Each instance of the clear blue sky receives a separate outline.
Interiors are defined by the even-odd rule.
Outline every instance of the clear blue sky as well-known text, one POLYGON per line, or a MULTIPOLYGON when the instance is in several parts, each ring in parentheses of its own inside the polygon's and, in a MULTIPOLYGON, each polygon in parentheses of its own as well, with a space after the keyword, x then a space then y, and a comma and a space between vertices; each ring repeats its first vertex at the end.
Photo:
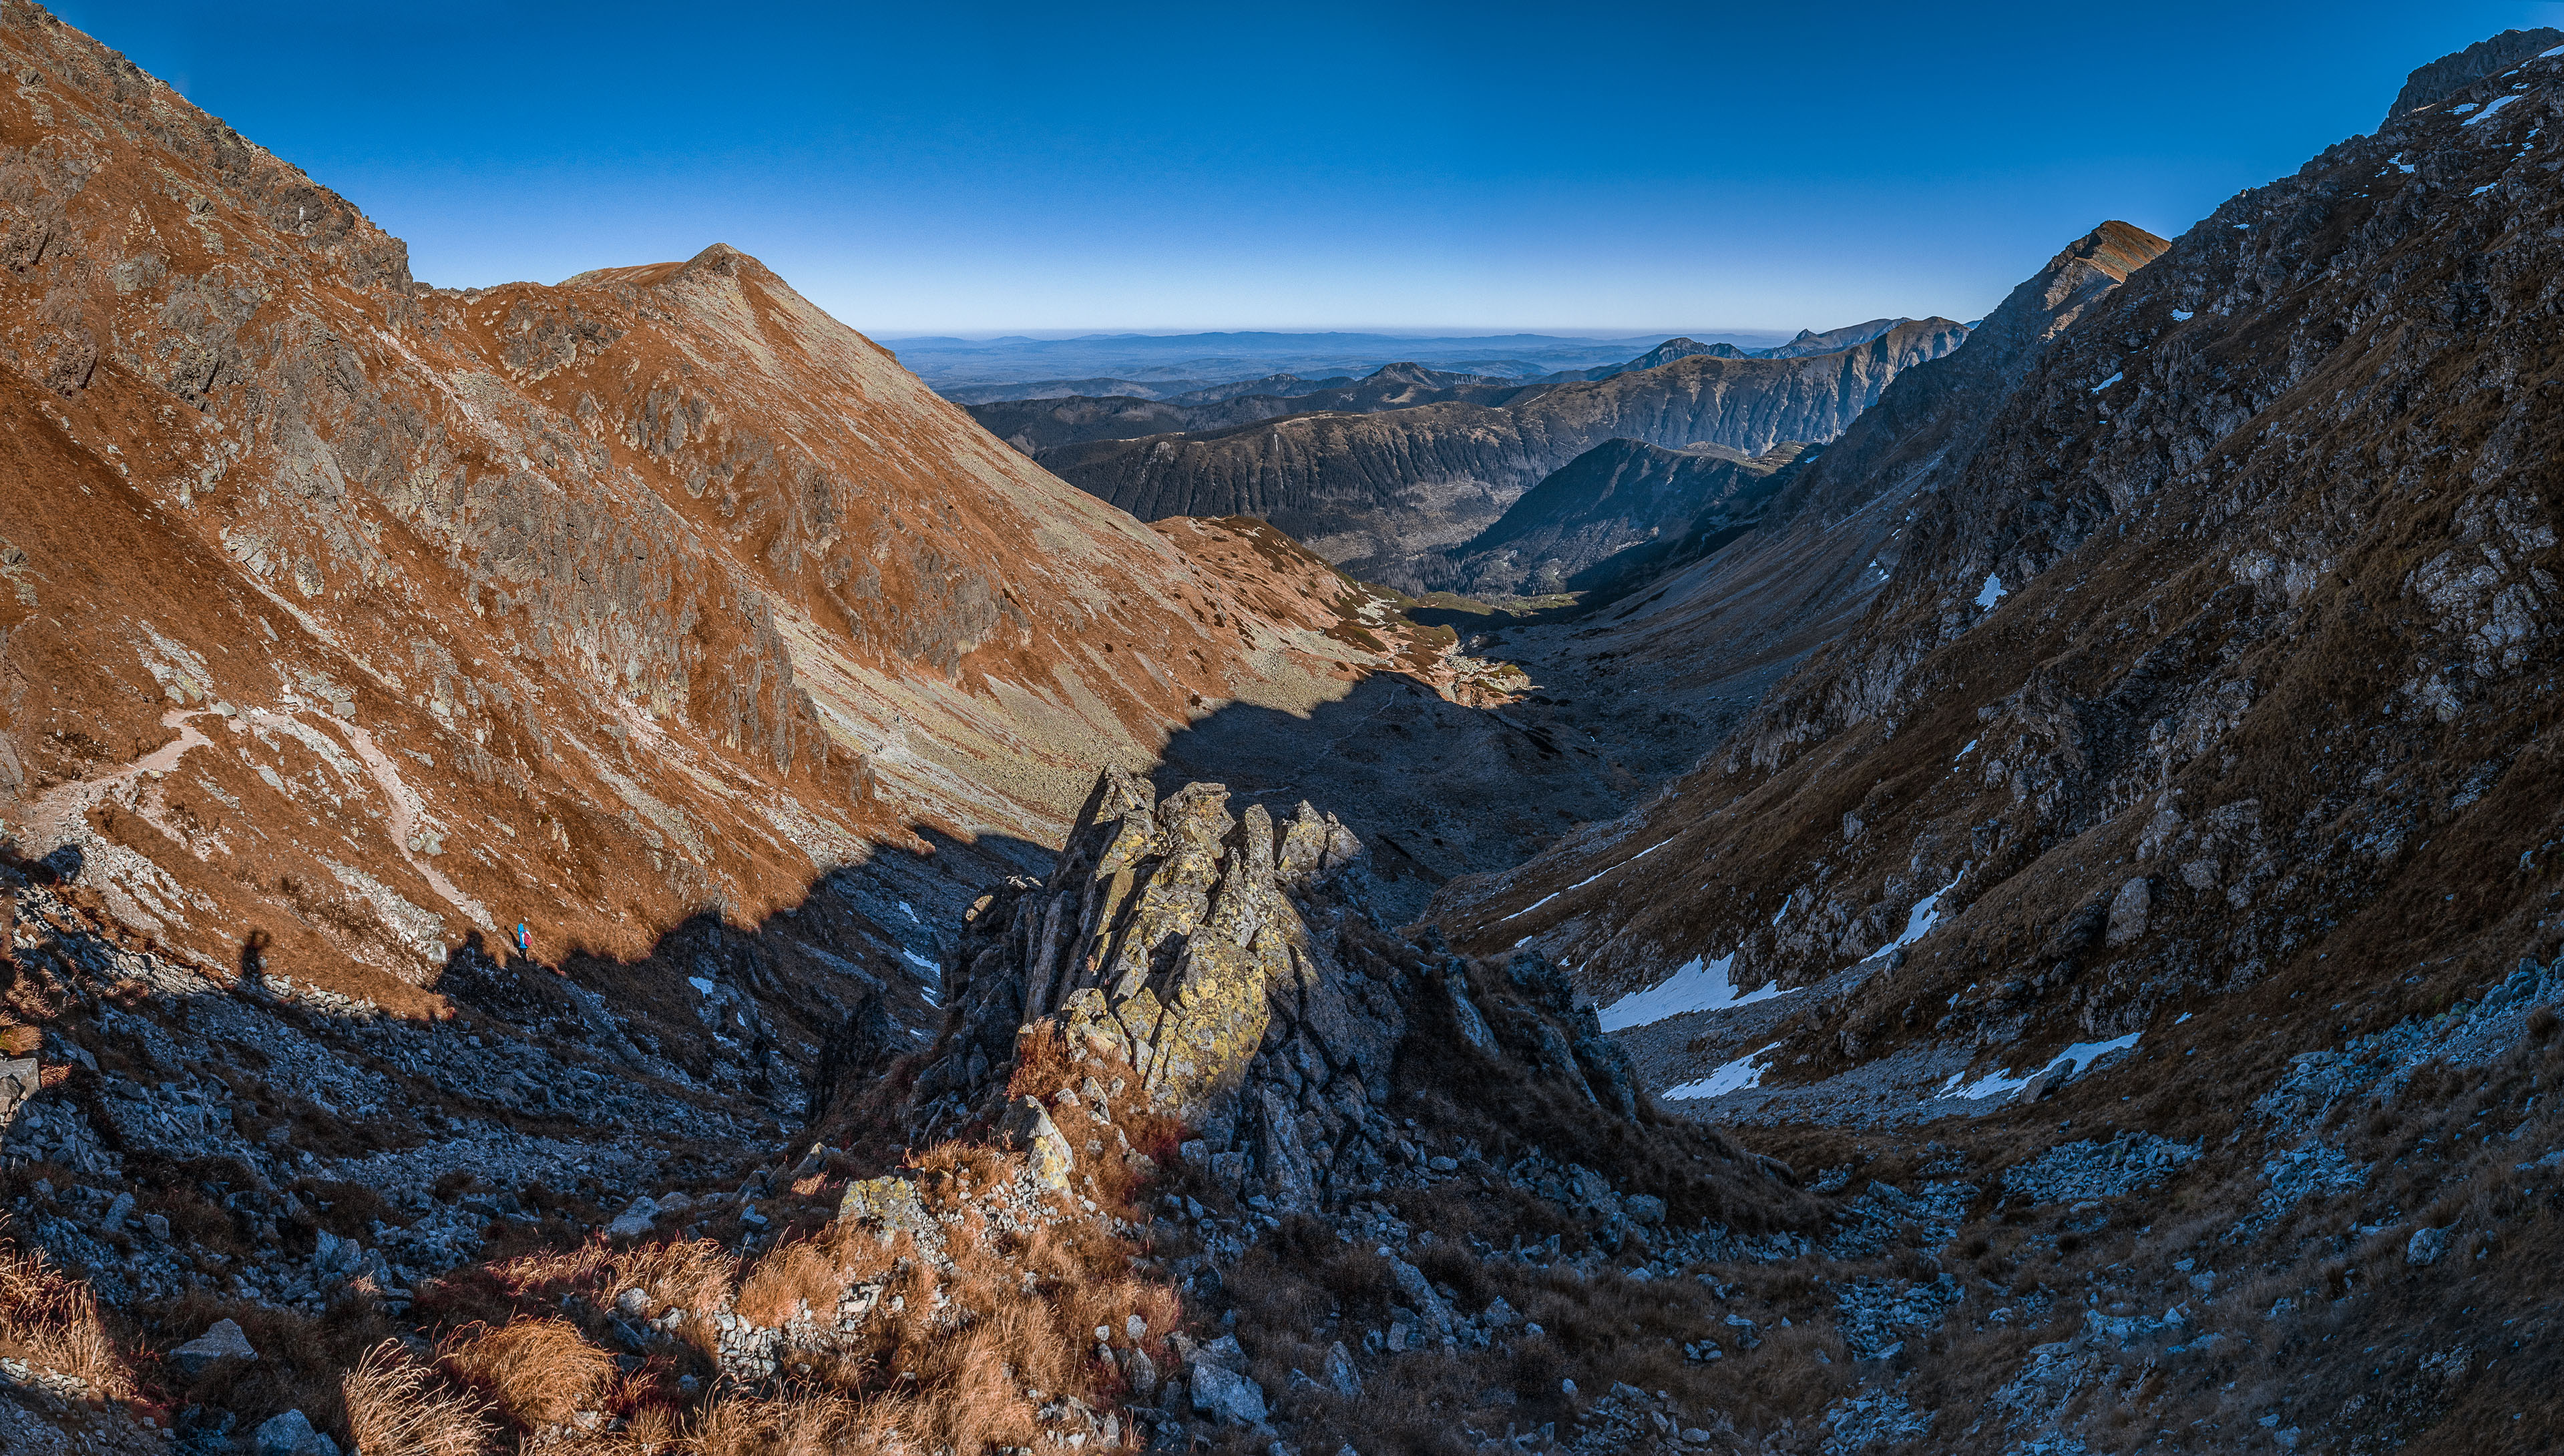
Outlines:
POLYGON ((62 0, 57 11, 350 199, 409 244, 418 276, 443 285, 487 284, 688 256, 715 240, 754 253, 847 322, 876 333, 1302 327, 1583 331, 1825 327, 1883 313, 1977 316, 2063 242, 2112 215, 2171 235, 2239 189, 2290 171, 2330 142, 2373 128, 2409 69, 2503 28, 2564 22, 2564 5, 2499 0, 2161 3, 2148 6, 1727 3, 1019 5, 511 3, 506 0, 62 0))

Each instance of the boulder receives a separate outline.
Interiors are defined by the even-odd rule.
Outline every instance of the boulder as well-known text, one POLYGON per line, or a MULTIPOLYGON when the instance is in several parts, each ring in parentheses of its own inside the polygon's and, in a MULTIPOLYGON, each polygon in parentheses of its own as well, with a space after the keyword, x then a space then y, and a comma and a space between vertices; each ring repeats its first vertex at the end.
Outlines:
POLYGON ((1453 1315, 1448 1305, 1416 1266, 1393 1257, 1389 1262, 1393 1281, 1398 1290, 1426 1321, 1438 1331, 1448 1333, 1453 1322, 1453 1315))
POLYGON ((1363 1390, 1363 1383, 1358 1369, 1345 1345, 1336 1341, 1328 1350, 1324 1371, 1328 1385, 1347 1398, 1359 1397, 1363 1390))
POLYGON ((169 1356, 191 1379, 219 1360, 229 1357, 251 1362, 260 1356, 247 1340, 240 1326, 234 1320, 224 1319, 217 1322, 197 1338, 175 1348, 169 1356))
POLYGON ((925 1213, 913 1180, 894 1175, 850 1181, 841 1197, 838 1221, 874 1225, 885 1241, 899 1232, 924 1233, 933 1226, 933 1220, 925 1213))
POLYGON ((620 1214, 607 1225, 606 1232, 613 1237, 641 1237, 653 1232, 658 1206, 648 1195, 636 1199, 620 1214))
POLYGON ((2408 1265, 2416 1267, 2426 1267, 2437 1263, 2446 1253, 2451 1231, 2442 1228, 2424 1227, 2416 1230, 2408 1242, 2406 1254, 2408 1265))
POLYGON ((1445 977, 1445 985, 1455 1025, 1462 1039, 1480 1053, 1491 1057, 1499 1054, 1498 1043, 1482 1014, 1467 995, 1464 978, 1455 966, 1445 977))
POLYGON ((2129 943, 2142 936, 2146 931, 2151 907, 2151 885, 2146 877, 2135 877, 2125 882, 2110 903, 2104 937, 2107 946, 2116 947, 2129 943))
POLYGON ((298 1409, 288 1411, 271 1418, 257 1428, 253 1440, 254 1456, 339 1456, 338 1449, 331 1437, 314 1428, 305 1414, 298 1409))
POLYGON ((1159 1382, 1159 1374, 1155 1362, 1144 1350, 1137 1346, 1131 1346, 1121 1352, 1121 1364, 1125 1378, 1134 1394, 1145 1400, 1155 1393, 1159 1382))
POLYGON ((1191 1367, 1191 1401, 1193 1408, 1220 1423, 1249 1426, 1262 1425, 1267 1418, 1268 1411, 1262 1388, 1249 1377, 1227 1369, 1205 1358, 1197 1360, 1191 1367))
POLYGON ((1041 1103, 1031 1096, 1017 1097, 998 1124, 998 1131, 1010 1145, 1026 1154, 1029 1171, 1039 1185, 1054 1192, 1067 1191, 1076 1161, 1072 1148, 1041 1103))

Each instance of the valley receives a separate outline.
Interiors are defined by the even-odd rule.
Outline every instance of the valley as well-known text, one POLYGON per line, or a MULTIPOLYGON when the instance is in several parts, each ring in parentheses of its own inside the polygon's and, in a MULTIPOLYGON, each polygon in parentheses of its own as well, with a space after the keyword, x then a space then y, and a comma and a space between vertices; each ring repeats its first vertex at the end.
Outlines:
POLYGON ((2555 682, 2564 31, 2509 31, 2415 70, 2383 120, 2168 238, 2118 220, 2043 245, 1991 312, 1724 338, 1296 334, 869 339, 738 248, 498 288, 435 288, 357 207, 29 0, 0 10, 0 1449, 314 1456, 1643 1452, 1652 1456, 2543 1451, 2564 1440, 2554 1259, 2564 1247, 2564 893, 2555 682))

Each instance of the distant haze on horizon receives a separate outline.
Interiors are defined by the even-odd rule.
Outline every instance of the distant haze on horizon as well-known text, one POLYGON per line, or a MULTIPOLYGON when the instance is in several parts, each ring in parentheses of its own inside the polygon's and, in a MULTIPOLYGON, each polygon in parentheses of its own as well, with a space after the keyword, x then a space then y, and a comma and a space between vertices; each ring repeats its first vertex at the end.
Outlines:
POLYGON ((709 26, 698 8, 664 3, 270 0, 63 0, 55 9, 408 240, 420 279, 451 286, 557 280, 588 269, 685 258, 718 241, 752 253, 838 318, 879 337, 1230 331, 1785 337, 1881 316, 1979 317, 2059 248, 2109 217, 2175 237, 2233 193, 2287 173, 2334 141, 2373 129, 2409 70, 2505 28, 2564 23, 2564 4, 2494 1, 2227 4, 2168 0, 2142 16, 2015 3, 1794 7, 1735 4, 1296 6, 1285 18, 1221 6, 737 7, 709 26), (1672 317, 1724 319, 1709 328, 1630 321, 1672 317))

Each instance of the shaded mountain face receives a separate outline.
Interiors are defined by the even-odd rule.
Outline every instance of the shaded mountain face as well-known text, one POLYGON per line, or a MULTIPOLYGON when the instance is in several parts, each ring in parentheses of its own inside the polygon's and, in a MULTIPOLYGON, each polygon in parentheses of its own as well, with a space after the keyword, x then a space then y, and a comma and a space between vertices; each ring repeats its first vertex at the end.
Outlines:
POLYGON ((793 903, 836 867, 974 841, 996 856, 961 876, 982 880, 1060 831, 1098 761, 1147 762, 1170 729, 1236 698, 1305 707, 1397 655, 1324 637, 1349 586, 1327 569, 1281 574, 1264 552, 1206 556, 1044 475, 744 254, 717 245, 692 260, 462 294, 415 284, 399 241, 151 78, 26 5, 0 10, 11 87, 0 98, 0 551, 10 586, 0 598, 0 808, 16 853, 46 860, 132 930, 204 964, 356 979, 387 999, 428 978, 456 943, 530 925, 537 952, 631 955, 705 906, 747 922, 793 903))
POLYGON ((1418 568, 1426 587, 1477 596, 1533 596, 1582 589, 1587 573, 1608 558, 1662 540, 1722 530, 1750 512, 1776 471, 1796 459, 1802 447, 1789 443, 1756 458, 1706 444, 1673 451, 1631 440, 1611 440, 1583 454, 1518 498, 1493 526, 1418 568))
POLYGON ((1080 398, 971 404, 968 413, 984 427, 1030 457, 1063 445, 1100 440, 1124 440, 1166 433, 1213 431, 1299 413, 1318 412, 1368 413, 1454 401, 1501 405, 1537 391, 1541 386, 1516 380, 1431 370, 1409 362, 1389 365, 1359 380, 1302 381, 1288 376, 1196 390, 1170 399, 1080 398))
POLYGON ((1520 494, 1585 451, 1615 437, 1670 448, 1709 443, 1756 455, 1788 440, 1822 441, 1839 433, 1902 370, 1957 348, 1967 331, 1948 319, 1904 322, 1852 348, 1795 359, 1728 359, 1700 353, 1603 380, 1566 383, 1508 405, 1429 404, 1373 415, 1306 415, 1199 435, 1157 436, 1063 446, 1041 452, 1039 461, 1062 478, 1142 517, 1239 514, 1261 516, 1362 577, 1413 590, 1422 553, 1466 540, 1494 522, 1520 494))

